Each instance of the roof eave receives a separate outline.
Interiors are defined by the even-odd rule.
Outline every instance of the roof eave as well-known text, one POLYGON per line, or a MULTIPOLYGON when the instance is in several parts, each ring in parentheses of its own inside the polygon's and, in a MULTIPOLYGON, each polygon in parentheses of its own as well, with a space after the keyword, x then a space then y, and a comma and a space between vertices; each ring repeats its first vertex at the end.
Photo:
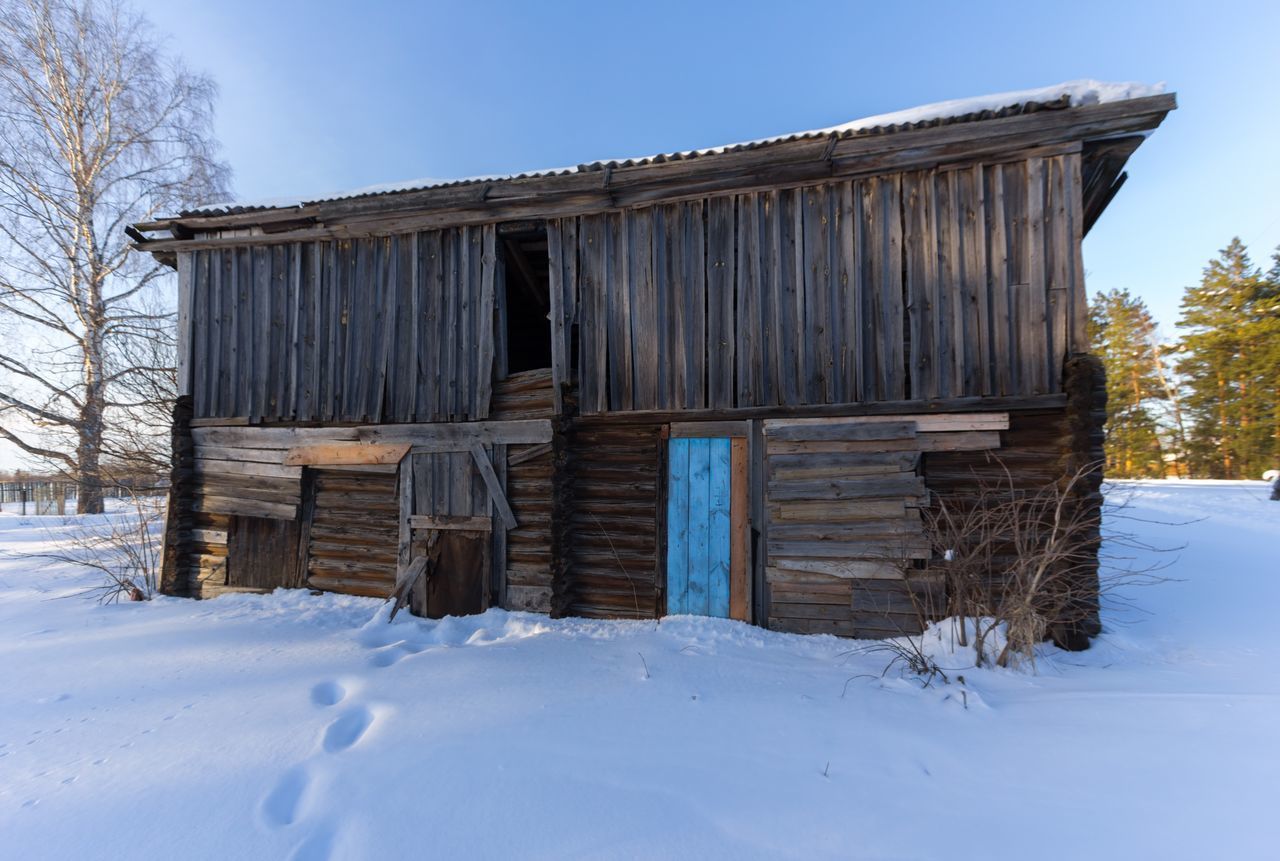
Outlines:
POLYGON ((261 244, 307 238, 314 234, 347 236, 527 217, 556 217, 684 198, 911 169, 1007 155, 1039 147, 1140 137, 1153 131, 1177 104, 1173 93, 1099 104, 1040 111, 877 134, 839 135, 792 140, 690 158, 587 170, 571 173, 478 182, 218 215, 185 216, 134 225, 142 233, 171 232, 171 236, 135 244, 151 252, 210 244, 261 244), (259 235, 232 237, 222 240, 200 239, 197 234, 231 229, 256 231, 259 235))

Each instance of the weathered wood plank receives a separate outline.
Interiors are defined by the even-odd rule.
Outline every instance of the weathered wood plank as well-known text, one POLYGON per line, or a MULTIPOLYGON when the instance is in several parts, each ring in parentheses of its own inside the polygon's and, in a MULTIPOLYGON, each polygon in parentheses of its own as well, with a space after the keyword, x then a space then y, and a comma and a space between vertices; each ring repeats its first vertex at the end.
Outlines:
POLYGON ((652 263, 655 303, 655 331, 659 361, 656 371, 657 389, 657 403, 668 408, 684 408, 684 333, 683 329, 684 301, 684 287, 681 276, 680 221, 680 204, 663 204, 643 211, 651 216, 652 263))
POLYGON ((727 408, 735 405, 734 376, 737 340, 735 329, 735 294, 736 268, 735 239, 736 201, 730 196, 712 198, 707 201, 707 242, 706 271, 708 342, 708 389, 707 406, 711 408, 727 408))
POLYGON ((707 291, 705 265, 706 250, 703 201, 692 201, 680 205, 679 277, 683 287, 683 312, 680 319, 683 339, 682 348, 681 386, 685 395, 679 405, 689 408, 701 408, 707 406, 706 378, 707 374, 707 291))
POLYGON ((775 540, 771 537, 767 545, 770 560, 781 557, 805 557, 843 559, 853 559, 862 558, 888 561, 899 559, 929 559, 932 553, 927 544, 904 536, 908 540, 898 541, 889 540, 864 542, 858 541, 839 542, 831 541, 775 540))
POLYGON ((904 234, 908 304, 907 309, 910 328, 910 375, 911 397, 922 399, 942 397, 939 383, 936 294, 938 285, 937 254, 934 215, 933 176, 931 172, 913 172, 903 175, 904 234))
POLYGON ((763 367, 761 303, 760 208, 758 195, 747 194, 737 197, 738 229, 736 267, 736 316, 737 402, 739 406, 764 404, 762 371, 763 367))
POLYGON ((829 500, 776 502, 769 506, 770 516, 777 522, 792 521, 813 523, 822 521, 837 523, 873 520, 882 521, 890 519, 920 521, 919 510, 907 507, 908 497, 897 499, 861 499, 846 501, 835 501, 829 500))
POLYGON ((910 439, 916 435, 918 425, 913 421, 887 421, 867 422, 834 421, 827 423, 786 424, 766 422, 765 433, 770 440, 804 441, 856 441, 910 439))
POLYGON ((669 425, 669 434, 670 438, 723 437, 746 437, 749 432, 749 423, 745 421, 707 421, 703 422, 674 422, 669 425))
POLYGON ((816 499, 828 499, 833 500, 888 497, 922 496, 925 491, 923 480, 913 476, 898 478, 883 478, 852 480, 818 480, 771 482, 766 495, 770 501, 816 499))
POLYGON ((770 449, 768 463, 771 473, 783 474, 790 467, 816 470, 823 469, 835 474, 846 468, 877 465, 903 472, 914 468, 919 456, 918 450, 888 452, 866 451, 842 452, 815 452, 807 449, 802 452, 792 453, 778 453, 770 449))
POLYGON ((831 235, 829 189, 824 185, 807 187, 801 191, 800 202, 803 225, 803 251, 804 339, 802 353, 805 372, 801 391, 806 403, 831 403, 835 394, 831 389, 832 364, 832 316, 830 304, 830 241, 831 235))
POLYGON ((570 286, 565 283, 564 261, 565 249, 562 243, 562 219, 551 219, 547 223, 549 295, 550 307, 553 402, 554 415, 563 414, 563 389, 568 379, 569 367, 568 356, 571 321, 567 306, 567 292, 570 286))
POLYGON ((475 372, 477 387, 475 398, 469 416, 473 419, 485 419, 489 414, 492 395, 492 382, 494 375, 495 344, 494 317, 497 263, 496 240, 496 230, 494 225, 487 225, 482 228, 482 267, 480 275, 480 298, 476 324, 479 341, 478 360, 475 372))
POLYGON ((1070 229, 1069 239, 1072 251, 1070 264, 1071 282, 1069 287, 1071 307, 1069 318, 1071 322, 1071 331, 1068 339, 1072 352, 1089 352, 1090 340, 1088 330, 1088 298, 1085 281, 1085 273, 1082 252, 1082 245, 1085 227, 1085 217, 1083 209, 1082 159, 1079 153, 1072 153, 1067 159, 1069 170, 1069 186, 1067 194, 1070 229))
POLYGON ((1031 394, 1050 392, 1049 367, 1048 279, 1046 275, 1045 236, 1046 221, 1045 204, 1046 177, 1045 160, 1040 157, 1026 160, 1026 234, 1025 238, 1027 317, 1019 320, 1020 331, 1025 338, 1023 355, 1024 391, 1031 394))
POLYGON ((338 443, 316 444, 294 447, 287 450, 283 462, 289 466, 328 465, 332 466, 355 464, 396 464, 407 454, 411 447, 411 443, 389 444, 358 443, 338 443))
POLYGON ((471 446, 470 450, 480 474, 487 488, 494 507, 508 530, 517 528, 518 523, 506 497, 504 489, 495 472, 489 457, 482 445, 476 443, 471 446))
MULTIPOLYGON (((193 342, 192 334, 193 316, 193 294, 195 287, 193 283, 193 256, 195 252, 184 252, 177 255, 178 293, 176 324, 176 393, 179 397, 192 394, 193 342)), ((204 357, 200 355, 199 360, 203 361, 204 357)))
POLYGON ((960 308, 957 314, 956 337, 963 366, 961 377, 962 387, 955 393, 960 396, 991 395, 989 296, 987 286, 987 274, 984 173, 979 165, 957 171, 958 234, 961 247, 960 308))
POLYGON ((1066 163, 1063 157, 1045 159, 1045 239, 1048 331, 1049 335, 1047 351, 1048 369, 1047 385, 1054 391, 1069 351, 1068 337, 1072 282, 1070 268, 1073 256, 1067 198, 1069 183, 1066 163))
POLYGON ((986 199, 988 203, 986 214, 988 261, 987 293, 990 298, 991 336, 988 354, 992 377, 992 395, 1014 395, 1014 385, 1012 369, 1013 351, 1011 336, 1010 281, 1007 232, 1009 227, 1005 203, 1004 182, 1005 168, 999 165, 985 169, 986 199))
POLYGON ((784 371, 793 376, 804 373, 803 366, 798 370, 788 364, 784 354, 797 343, 794 327, 788 331, 784 318, 780 294, 789 275, 787 254, 790 249, 782 238, 788 202, 797 191, 770 189, 754 195, 752 232, 758 258, 750 269, 753 279, 753 332, 761 366, 756 371, 757 401, 762 404, 781 404, 785 398, 784 371))
POLYGON ((289 448, 310 443, 353 441, 359 439, 357 427, 285 428, 243 427, 192 428, 192 436, 197 446, 212 445, 264 449, 289 448))
POLYGON ((1009 412, 957 412, 956 413, 863 415, 857 416, 767 419, 762 422, 766 434, 772 436, 778 429, 799 426, 828 426, 844 424, 891 422, 911 422, 915 424, 918 433, 950 431, 991 430, 1004 430, 1009 428, 1009 412))
POLYGON ((248 388, 248 406, 246 411, 253 421, 259 421, 263 416, 274 415, 268 404, 270 381, 278 365, 271 353, 273 346, 279 343, 279 336, 271 331, 272 310, 271 248, 250 248, 246 255, 251 277, 248 282, 248 294, 245 304, 251 315, 250 325, 246 327, 250 342, 246 348, 246 372, 240 384, 248 388))
POLYGON ((859 276, 860 263, 855 239, 861 217, 857 206, 860 202, 860 191, 855 191, 853 183, 843 182, 836 185, 832 203, 834 220, 832 299, 833 315, 838 318, 839 330, 833 338, 835 349, 833 357, 834 379, 833 402, 845 403, 859 401, 863 389, 859 345, 867 335, 863 328, 862 311, 862 285, 859 276))
POLYGON ((522 451, 509 453, 506 460, 508 468, 531 461, 551 454, 552 450, 552 443, 545 443, 535 445, 522 451))
POLYGON ((608 408, 609 400, 607 325, 607 289, 605 246, 606 242, 605 215, 582 217, 579 227, 579 288, 580 292, 579 359, 579 409, 585 415, 604 413, 608 408))
POLYGON ((193 511, 201 512, 291 520, 297 517, 297 505, 291 504, 273 503, 257 500, 206 495, 198 495, 192 502, 193 511))
POLYGON ((488 532, 492 530, 493 524, 491 518, 486 515, 460 516, 437 515, 412 515, 408 518, 411 528, 419 530, 448 530, 478 532, 488 532))
POLYGON ((661 358, 658 319, 660 297, 657 290, 653 262, 654 237, 653 233, 654 209, 624 211, 623 216, 628 252, 627 264, 632 348, 634 409, 658 409, 658 375, 661 364, 666 357, 661 358))
POLYGON ((634 408, 634 375, 633 296, 631 264, 632 257, 639 254, 649 255, 649 249, 633 249, 630 244, 628 228, 628 217, 615 212, 605 217, 604 230, 604 271, 602 275, 606 298, 605 305, 607 317, 601 324, 607 328, 603 336, 607 342, 609 359, 608 380, 610 407, 616 410, 629 410, 634 408))
POLYGON ((215 475, 213 474, 297 479, 301 477, 301 467, 255 462, 243 462, 205 459, 197 456, 194 462, 194 472, 198 475, 215 475))
POLYGON ((767 572, 770 582, 790 582, 801 583, 812 582, 813 576, 859 579, 901 580, 903 576, 902 567, 890 562, 861 560, 799 559, 779 557, 772 560, 767 572))
POLYGON ((401 425, 377 425, 340 429, 353 432, 350 437, 368 442, 389 443, 411 443, 416 450, 465 451, 473 444, 532 444, 549 442, 552 437, 551 421, 544 419, 522 419, 524 420, 413 424, 401 425))

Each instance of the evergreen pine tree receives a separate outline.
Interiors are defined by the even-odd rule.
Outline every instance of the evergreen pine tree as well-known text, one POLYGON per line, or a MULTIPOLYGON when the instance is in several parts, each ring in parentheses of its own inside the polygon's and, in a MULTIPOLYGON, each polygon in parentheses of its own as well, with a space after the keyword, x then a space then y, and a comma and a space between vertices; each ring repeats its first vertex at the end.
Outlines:
POLYGON ((1090 308, 1090 335, 1095 351, 1103 360, 1107 377, 1107 474, 1117 477, 1161 477, 1165 474, 1164 450, 1153 405, 1167 399, 1155 332, 1155 322, 1145 304, 1126 290, 1113 289, 1109 293, 1096 293, 1090 308))
POLYGON ((1280 379, 1280 278, 1263 276, 1250 260, 1245 246, 1237 237, 1206 267, 1200 284, 1186 289, 1178 326, 1185 330, 1180 342, 1178 368, 1186 387, 1185 405, 1191 420, 1189 452, 1194 474, 1222 478, 1254 478, 1270 466, 1278 454, 1277 384, 1280 379))

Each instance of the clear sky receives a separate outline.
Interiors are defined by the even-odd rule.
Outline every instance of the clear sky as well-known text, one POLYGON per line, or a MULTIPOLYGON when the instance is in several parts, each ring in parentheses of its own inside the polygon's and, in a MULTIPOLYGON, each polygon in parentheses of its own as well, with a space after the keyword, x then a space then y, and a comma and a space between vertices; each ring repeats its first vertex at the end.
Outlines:
POLYGON ((1013 3, 941 2, 756 3, 378 2, 223 0, 219 2, 147 4, 147 13, 191 66, 211 74, 222 86, 217 126, 240 198, 323 192, 402 179, 499 173, 732 142, 817 127, 930 102, 1086 78, 1167 83, 1181 106, 1129 162, 1129 181, 1085 242, 1090 290, 1127 287, 1145 298, 1171 336, 1182 289, 1232 236, 1240 235, 1261 263, 1280 241, 1280 2, 1013 3))
POLYGON ((1085 242, 1090 291, 1125 286, 1145 298, 1171 338, 1182 291, 1236 234, 1263 263, 1280 241, 1280 2, 917 2, 775 3, 395 2, 388 0, 224 0, 145 4, 146 13, 189 65, 214 77, 221 87, 217 126, 240 199, 312 194, 416 177, 452 177, 517 171, 734 142, 817 127, 941 100, 1041 86, 1076 78, 1167 83, 1181 106, 1129 162, 1130 179, 1085 242))

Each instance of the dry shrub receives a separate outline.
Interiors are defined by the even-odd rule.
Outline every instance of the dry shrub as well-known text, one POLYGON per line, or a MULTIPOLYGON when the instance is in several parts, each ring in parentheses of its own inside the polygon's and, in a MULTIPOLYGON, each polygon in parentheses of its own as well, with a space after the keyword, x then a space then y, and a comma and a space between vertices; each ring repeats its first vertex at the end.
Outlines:
MULTIPOLYGON (((1020 487, 1004 464, 1000 479, 976 479, 971 492, 937 498, 924 513, 924 531, 932 546, 931 571, 941 571, 946 582, 947 614, 957 626, 956 643, 974 648, 978 665, 1010 666, 1034 659, 1036 646, 1049 639, 1066 648, 1083 649, 1100 630, 1099 609, 1102 596, 1122 586, 1159 582, 1158 566, 1139 568, 1100 558, 1104 502, 1095 490, 1099 464, 1087 464, 1057 482, 1033 488, 1020 487)), ((1133 535, 1108 526, 1107 541, 1118 547, 1145 547, 1133 535)))
POLYGON ((59 536, 57 551, 35 554, 31 558, 81 567, 100 573, 101 583, 80 593, 104 603, 113 603, 123 599, 137 601, 148 600, 156 593, 163 555, 163 537, 167 507, 165 496, 139 494, 130 491, 126 497, 127 509, 121 512, 70 519, 70 536, 59 536))

